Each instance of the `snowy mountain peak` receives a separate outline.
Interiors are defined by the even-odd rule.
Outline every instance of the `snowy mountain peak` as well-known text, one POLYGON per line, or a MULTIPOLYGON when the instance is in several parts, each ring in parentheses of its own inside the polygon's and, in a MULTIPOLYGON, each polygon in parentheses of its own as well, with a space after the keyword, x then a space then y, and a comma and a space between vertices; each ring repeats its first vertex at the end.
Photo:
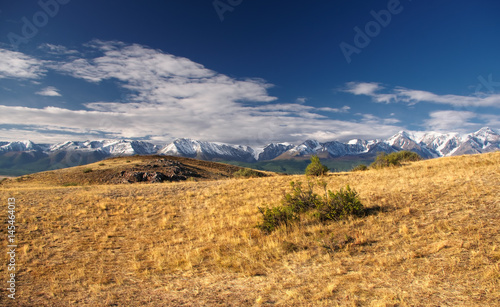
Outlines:
POLYGON ((39 148, 36 144, 29 140, 28 140, 23 141, 5 142, 0 147, 0 152, 15 151, 27 151, 36 150, 39 148))
POLYGON ((353 139, 347 142, 349 143, 346 144, 353 145, 365 146, 368 142, 364 140, 358 139, 353 139))
POLYGON ((498 135, 499 134, 490 128, 488 127, 484 127, 482 128, 473 134, 479 135, 480 133, 481 135, 492 134, 498 135))
POLYGON ((497 142, 500 140, 500 134, 499 134, 488 127, 485 127, 470 135, 473 137, 479 140, 484 144, 482 145, 486 145, 486 143, 497 142))
POLYGON ((293 147, 288 151, 294 156, 301 156, 305 155, 314 154, 323 147, 321 145, 317 140, 306 140, 306 141, 297 146, 293 147))
POLYGON ((286 152, 294 147, 294 145, 289 143, 271 143, 263 148, 262 152, 260 152, 257 158, 258 160, 263 161, 272 160, 286 152))
POLYGON ((392 146, 402 147, 406 147, 411 146, 415 143, 416 143, 410 135, 405 131, 401 131, 389 138, 386 142, 387 143, 392 146))
POLYGON ((392 146, 398 143, 404 142, 404 140, 409 140, 414 141, 413 138, 408 132, 404 131, 400 131, 394 135, 387 140, 388 141, 386 142, 392 146))

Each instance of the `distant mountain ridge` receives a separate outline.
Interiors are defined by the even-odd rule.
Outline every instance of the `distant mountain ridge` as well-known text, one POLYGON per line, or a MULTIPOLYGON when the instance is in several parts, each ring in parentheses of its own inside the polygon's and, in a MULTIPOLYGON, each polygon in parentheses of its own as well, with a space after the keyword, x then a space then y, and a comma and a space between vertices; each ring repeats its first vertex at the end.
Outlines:
POLYGON ((183 138, 177 139, 164 146, 155 145, 144 141, 126 140, 68 141, 56 144, 36 144, 31 141, 0 142, 0 170, 11 169, 23 169, 24 173, 41 171, 90 163, 116 156, 148 155, 155 154, 194 158, 210 161, 235 161, 251 163, 259 161, 307 159, 312 155, 317 155, 323 159, 333 159, 343 157, 374 157, 379 152, 389 153, 404 150, 409 150, 417 153, 426 159, 447 156, 482 153, 500 150, 500 134, 487 126, 475 132, 461 136, 457 133, 415 132, 401 131, 385 140, 368 140, 354 139, 344 143, 339 141, 321 142, 314 140, 307 140, 297 145, 286 143, 272 143, 259 150, 247 146, 201 141, 183 138))
POLYGON ((308 140, 284 152, 275 158, 282 159, 308 157, 315 154, 323 158, 333 158, 345 156, 373 154, 380 152, 384 152, 389 153, 397 151, 406 150, 416 152, 424 158, 434 158, 438 157, 468 154, 475 154, 500 150, 500 134, 492 129, 485 127, 473 133, 461 136, 457 133, 410 133, 405 131, 401 131, 386 140, 365 140, 355 139, 345 143, 336 141, 321 143, 315 140, 308 140))

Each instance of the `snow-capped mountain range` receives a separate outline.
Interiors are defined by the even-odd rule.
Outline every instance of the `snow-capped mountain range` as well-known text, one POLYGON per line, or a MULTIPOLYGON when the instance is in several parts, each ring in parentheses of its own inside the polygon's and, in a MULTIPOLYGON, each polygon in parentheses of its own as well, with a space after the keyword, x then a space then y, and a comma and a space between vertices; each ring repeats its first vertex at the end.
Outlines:
POLYGON ((206 160, 254 162, 281 159, 305 159, 314 154, 326 159, 348 156, 373 157, 379 152, 384 152, 388 153, 403 150, 413 151, 426 158, 490 152, 500 150, 500 134, 492 129, 485 127, 473 133, 462 135, 455 133, 438 133, 408 132, 402 131, 385 140, 368 140, 354 139, 347 142, 332 141, 323 143, 316 140, 309 140, 297 145, 286 143, 272 143, 258 150, 247 146, 208 142, 182 138, 163 146, 142 141, 122 140, 108 140, 77 142, 69 141, 53 145, 43 144, 36 144, 30 141, 0 142, 0 164, 0 168, 10 168, 7 164, 16 161, 31 163, 41 159, 49 159, 51 164, 60 164, 69 166, 93 162, 115 156, 144 155, 150 154, 169 155, 195 158, 206 160))
MULTIPOLYGON (((333 158, 345 156, 366 155, 375 155, 379 152, 384 152, 389 153, 397 151, 406 150, 416 152, 424 158, 432 158, 457 155, 482 153, 500 150, 500 134, 492 129, 485 127, 476 132, 462 136, 457 133, 437 133, 433 132, 427 133, 417 132, 413 133, 402 131, 385 140, 366 140, 354 139, 344 143, 336 141, 321 143, 315 140, 308 140, 296 146, 289 147, 283 147, 282 152, 272 159, 291 159, 301 157, 308 157, 312 155, 317 155, 323 158, 333 158)), ((264 148, 264 154, 269 147, 275 152, 276 144, 271 144, 264 148)))

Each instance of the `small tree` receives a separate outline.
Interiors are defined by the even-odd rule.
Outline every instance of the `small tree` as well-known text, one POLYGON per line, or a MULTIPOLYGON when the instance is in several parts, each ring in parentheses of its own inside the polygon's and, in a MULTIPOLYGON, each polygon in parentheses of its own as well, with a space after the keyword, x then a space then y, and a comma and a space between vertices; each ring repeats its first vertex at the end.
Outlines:
POLYGON ((397 152, 394 152, 390 154, 386 154, 383 152, 379 153, 376 159, 369 167, 376 168, 380 168, 392 166, 401 166, 401 162, 409 162, 418 161, 422 159, 417 153, 409 151, 401 151, 397 152))
POLYGON ((316 176, 321 176, 325 175, 328 171, 328 167, 327 167, 321 163, 319 158, 316 154, 311 157, 311 162, 307 167, 305 171, 306 176, 307 175, 316 176))

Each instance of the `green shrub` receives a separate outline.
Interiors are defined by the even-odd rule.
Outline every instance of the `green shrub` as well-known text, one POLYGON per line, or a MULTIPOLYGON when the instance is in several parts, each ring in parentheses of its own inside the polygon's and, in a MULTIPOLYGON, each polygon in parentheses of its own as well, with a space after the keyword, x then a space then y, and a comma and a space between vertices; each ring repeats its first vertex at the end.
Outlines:
POLYGON ((325 197, 322 202, 320 202, 317 208, 319 215, 320 220, 338 220, 343 219, 351 215, 358 216, 364 212, 364 208, 358 196, 358 193, 347 185, 345 188, 346 189, 342 188, 336 193, 329 191, 325 197))
POLYGON ((93 171, 91 168, 85 168, 84 170, 83 168, 83 173, 89 173, 93 171))
POLYGON ((351 170, 352 172, 359 171, 364 171, 368 169, 369 168, 365 165, 363 164, 359 164, 361 165, 358 165, 352 168, 351 170))
POLYGON ((321 176, 325 175, 328 171, 328 167, 322 164, 318 156, 315 155, 311 157, 311 162, 306 168, 305 173, 306 175, 315 176, 321 176))
POLYGON ((233 176, 237 178, 247 178, 264 177, 265 175, 264 173, 256 171, 252 169, 248 168, 243 168, 245 169, 241 169, 233 173, 233 176))
POLYGON ((259 208, 259 210, 263 216, 263 222, 256 226, 265 232, 269 233, 273 231, 281 225, 290 225, 292 221, 297 219, 296 215, 290 207, 282 206, 279 206, 270 208, 269 207, 263 208, 259 208))
POLYGON ((99 163, 99 166, 105 166, 107 164, 103 163, 99 163))
POLYGON ((335 193, 329 190, 327 191, 325 182, 320 184, 325 190, 325 196, 322 197, 313 192, 314 183, 309 182, 305 190, 300 182, 291 182, 292 192, 286 194, 282 201, 282 205, 270 208, 266 207, 265 209, 259 208, 263 219, 262 223, 256 226, 267 233, 273 232, 279 225, 288 225, 294 221, 300 219, 301 214, 306 214, 321 221, 331 220, 335 221, 346 218, 351 215, 358 216, 364 214, 364 208, 358 196, 357 192, 349 187, 349 185, 335 193))
POLYGON ((292 181, 290 184, 292 189, 292 193, 287 193, 282 201, 283 206, 291 208, 293 212, 298 213, 304 212, 316 207, 320 200, 319 196, 312 191, 314 186, 310 181, 306 190, 303 190, 301 181, 296 183, 292 181))
POLYGON ((370 166, 374 168, 380 168, 392 166, 400 166, 402 162, 406 162, 417 161, 421 160, 421 157, 416 153, 409 151, 400 151, 389 154, 383 153, 379 153, 376 159, 370 166))

